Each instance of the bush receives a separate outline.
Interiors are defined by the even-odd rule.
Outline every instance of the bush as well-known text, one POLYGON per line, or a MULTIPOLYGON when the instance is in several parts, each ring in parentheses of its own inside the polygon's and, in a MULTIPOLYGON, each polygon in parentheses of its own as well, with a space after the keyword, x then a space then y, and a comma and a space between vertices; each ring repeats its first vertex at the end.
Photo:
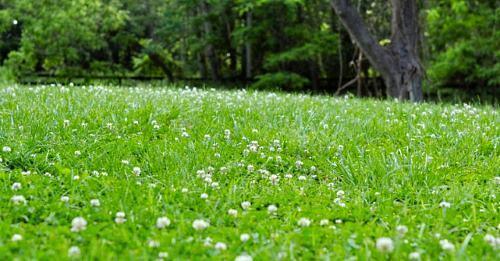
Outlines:
POLYGON ((278 72, 276 73, 269 73, 257 76, 257 81, 251 85, 251 88, 258 89, 274 89, 297 90, 302 88, 309 83, 309 79, 305 78, 298 74, 289 72, 278 72))

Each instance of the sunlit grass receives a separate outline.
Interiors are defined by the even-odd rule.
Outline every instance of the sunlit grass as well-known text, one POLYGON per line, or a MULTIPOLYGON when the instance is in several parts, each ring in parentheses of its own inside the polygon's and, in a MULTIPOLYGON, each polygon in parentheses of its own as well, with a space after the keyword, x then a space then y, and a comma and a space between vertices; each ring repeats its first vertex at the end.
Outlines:
POLYGON ((0 222, 0 256, 4 261, 16 257, 24 259, 96 258, 101 259, 213 259, 233 260, 238 256, 257 260, 344 259, 349 258, 406 260, 416 252, 424 259, 452 258, 499 259, 499 212, 498 195, 500 161, 498 156, 499 118, 496 108, 459 105, 408 104, 395 102, 256 92, 204 90, 189 88, 37 87, 4 86, 0 88, 0 222), (87 225, 73 219, 81 216, 87 225))

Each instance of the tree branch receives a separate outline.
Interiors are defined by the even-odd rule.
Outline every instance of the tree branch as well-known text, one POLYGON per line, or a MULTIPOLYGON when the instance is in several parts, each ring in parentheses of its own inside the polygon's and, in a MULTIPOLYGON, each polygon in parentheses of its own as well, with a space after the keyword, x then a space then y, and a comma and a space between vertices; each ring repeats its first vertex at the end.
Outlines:
POLYGON ((339 93, 343 90, 347 88, 358 81, 359 79, 359 75, 357 75, 357 76, 345 84, 338 88, 336 92, 335 91, 334 95, 339 95, 339 93))
POLYGON ((353 40, 357 43, 360 48, 365 54, 375 69, 386 75, 392 73, 392 61, 391 57, 385 49, 380 45, 378 43, 368 30, 360 14, 359 13, 349 0, 332 0, 331 2, 332 6, 353 40))

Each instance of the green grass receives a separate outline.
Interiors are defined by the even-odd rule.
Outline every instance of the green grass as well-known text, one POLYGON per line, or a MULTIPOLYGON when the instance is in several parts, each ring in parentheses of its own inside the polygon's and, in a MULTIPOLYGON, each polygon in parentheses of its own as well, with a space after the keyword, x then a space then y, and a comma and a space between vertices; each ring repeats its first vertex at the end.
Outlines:
POLYGON ((246 253, 255 260, 368 259, 407 260, 411 252, 419 252, 423 260, 499 259, 500 224, 498 195, 500 162, 498 151, 500 128, 498 110, 487 106, 414 104, 359 99, 257 92, 165 88, 59 87, 26 87, 6 86, 0 88, 0 148, 7 146, 12 148, 0 151, 0 260, 10 260, 14 258, 49 260, 68 258, 69 247, 78 246, 82 259, 156 259, 160 252, 168 252, 168 259, 187 260, 214 259, 229 260, 246 253), (376 240, 386 236, 393 240, 395 250, 384 254, 376 248, 376 240), (88 222, 85 230, 72 233, 72 219, 81 216, 88 222), (208 229, 197 231, 191 226, 196 218, 210 222, 208 229), (158 217, 170 218, 171 225, 161 230, 155 226, 158 217), (453 251, 443 250, 439 242, 446 239, 455 246, 453 251), (117 224, 114 216, 120 211, 125 213, 126 223, 117 224), (14 204, 13 195, 23 195, 27 203, 14 204), (496 246, 483 240, 487 234, 497 238, 496 246), (405 225, 409 231, 401 236, 395 227, 405 225), (300 218, 309 218, 310 226, 298 226, 300 218), (215 249, 216 242, 226 243, 227 250, 215 249), (252 202, 248 211, 241 208, 242 201, 252 202), (240 235, 246 233, 250 235, 248 242, 241 242, 240 235), (275 214, 268 214, 269 205, 278 206, 275 214), (448 209, 439 207, 443 200, 452 204, 448 209), (91 206, 91 199, 100 200, 100 207, 91 206), (227 213, 230 209, 238 210, 236 218, 227 213), (11 188, 17 181, 22 187, 16 191, 11 188), (14 234, 22 235, 22 240, 12 241, 14 234), (134 167, 140 167, 140 176, 134 175, 134 167), (69 196, 69 202, 61 202, 61 196, 69 196), (160 244, 156 247, 149 247, 151 240, 160 244))

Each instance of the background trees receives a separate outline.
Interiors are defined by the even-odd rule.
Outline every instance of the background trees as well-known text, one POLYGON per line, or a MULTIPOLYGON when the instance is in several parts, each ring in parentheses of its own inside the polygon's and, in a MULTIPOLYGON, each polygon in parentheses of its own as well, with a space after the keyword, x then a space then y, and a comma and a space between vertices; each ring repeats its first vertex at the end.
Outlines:
POLYGON ((498 1, 480 0, 464 1, 466 0, 440 1, 434 0, 427 13, 428 23, 426 35, 428 46, 428 55, 429 77, 433 83, 431 87, 437 87, 449 85, 468 89, 481 87, 490 88, 498 87, 500 83, 500 49, 497 45, 500 41, 500 33, 498 29, 499 17, 499 8, 498 1))
MULTIPOLYGON (((139 75, 162 76, 171 80, 191 78, 200 78, 218 81, 230 79, 245 82, 250 79, 253 88, 273 88, 324 91, 331 93, 349 91, 362 96, 378 96, 386 94, 380 75, 371 66, 367 58, 352 41, 327 0, 146 0, 142 1, 122 0, 42 0, 38 1, 20 0, 0 0, 0 63, 16 76, 37 73, 95 75, 139 75)), ((419 55, 428 72, 424 79, 425 90, 427 94, 450 87, 459 90, 493 92, 499 83, 498 47, 499 33, 496 29, 498 7, 495 0, 427 0, 417 2, 421 10, 419 14, 422 37, 418 37, 419 55)), ((391 42, 391 5, 389 1, 350 0, 351 4, 369 26, 368 30, 377 44, 387 47, 391 42)))

